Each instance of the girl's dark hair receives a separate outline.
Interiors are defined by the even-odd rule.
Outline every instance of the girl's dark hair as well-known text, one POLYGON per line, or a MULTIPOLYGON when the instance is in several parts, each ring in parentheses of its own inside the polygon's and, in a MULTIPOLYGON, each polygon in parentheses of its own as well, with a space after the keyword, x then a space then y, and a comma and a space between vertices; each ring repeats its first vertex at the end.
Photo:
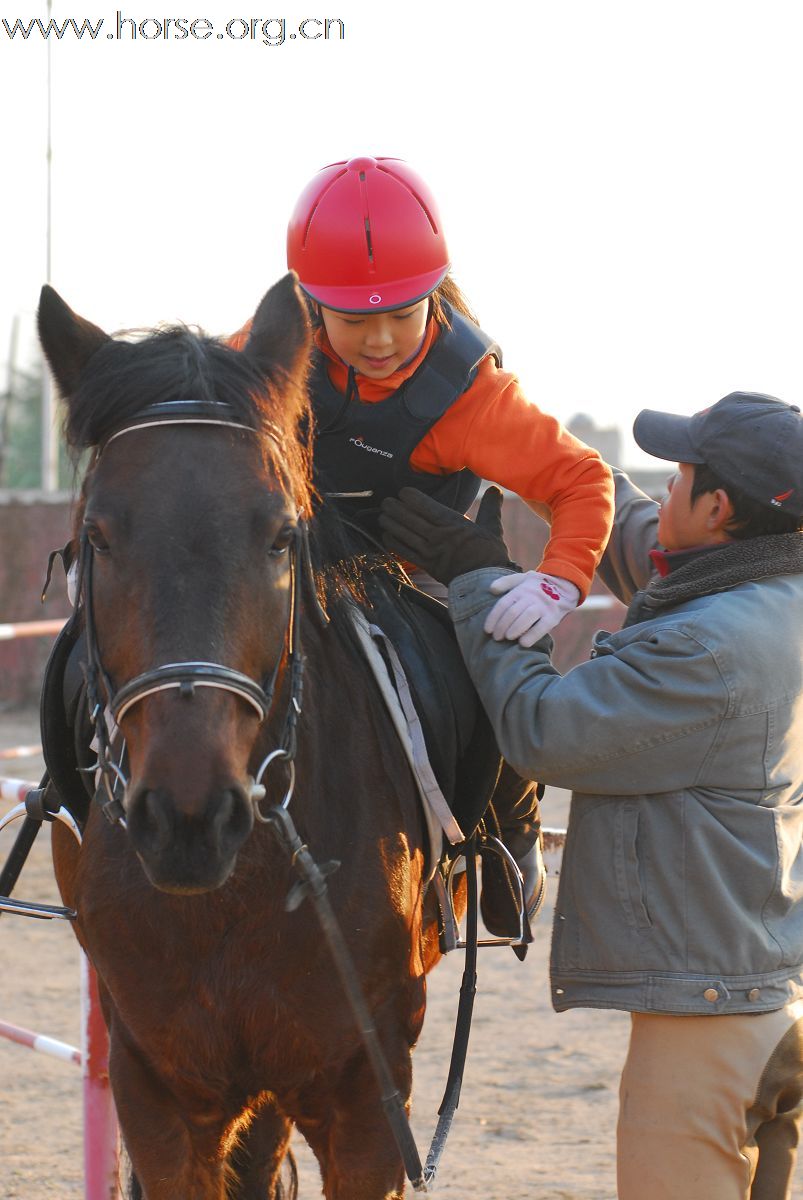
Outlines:
POLYGON ((703 494, 721 489, 726 492, 733 506, 733 516, 726 529, 732 538, 739 540, 773 534, 781 534, 803 530, 803 519, 795 515, 770 508, 746 495, 743 491, 724 481, 706 464, 694 464, 694 476, 690 496, 692 505, 703 494))
POLYGON ((452 309, 460 313, 475 324, 479 325, 479 321, 460 288, 449 272, 431 295, 431 314, 439 325, 444 326, 448 324, 442 301, 446 301, 452 309))

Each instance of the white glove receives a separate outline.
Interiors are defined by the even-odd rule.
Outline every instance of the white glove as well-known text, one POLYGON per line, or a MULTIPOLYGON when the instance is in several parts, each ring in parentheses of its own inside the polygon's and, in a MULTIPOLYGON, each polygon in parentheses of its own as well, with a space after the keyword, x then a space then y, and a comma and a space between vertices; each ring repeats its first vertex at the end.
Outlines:
POLYGON ((489 612, 483 629, 498 641, 505 639, 518 642, 522 647, 530 647, 556 627, 567 613, 577 607, 580 599, 579 589, 571 581, 534 571, 502 576, 490 584, 490 591, 495 594, 505 593, 489 612))

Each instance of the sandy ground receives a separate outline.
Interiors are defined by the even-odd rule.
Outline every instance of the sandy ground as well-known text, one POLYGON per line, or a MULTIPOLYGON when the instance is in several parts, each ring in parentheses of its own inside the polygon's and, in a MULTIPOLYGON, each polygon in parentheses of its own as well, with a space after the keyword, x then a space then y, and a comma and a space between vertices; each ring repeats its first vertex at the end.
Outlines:
MULTIPOLYGON (((436 1194, 466 1200, 614 1200, 614 1146, 618 1077, 629 1028, 625 1014, 579 1011, 556 1015, 549 1006, 547 960, 552 911, 548 906, 538 920, 535 943, 522 965, 508 949, 480 952, 477 1001, 462 1099, 436 1182, 436 1194)), ((79 1069, 0 1039, 0 1200, 82 1200, 81 1082, 79 1069)), ((80 1041, 78 1001, 79 962, 77 946, 66 923, 0 917, 0 1018, 78 1045, 80 1041)), ((462 967, 462 954, 457 952, 441 963, 430 978, 428 1011, 423 1035, 415 1054, 414 1127, 422 1157, 428 1147, 445 1081, 462 967)), ((19 898, 57 902, 46 836, 41 835, 16 891, 19 898)), ((0 714, 0 748, 38 741, 35 716, 0 714)), ((322 1195, 316 1164, 303 1143, 297 1140, 301 1200, 322 1195)), ((0 762, 0 775, 38 779, 39 758, 0 762)), ((544 814, 547 825, 564 825, 566 796, 555 792, 546 796, 544 814)), ((0 836, 0 853, 4 858, 11 839, 8 831, 0 836)), ((798 1188, 803 1197, 803 1168, 798 1167, 798 1188)))

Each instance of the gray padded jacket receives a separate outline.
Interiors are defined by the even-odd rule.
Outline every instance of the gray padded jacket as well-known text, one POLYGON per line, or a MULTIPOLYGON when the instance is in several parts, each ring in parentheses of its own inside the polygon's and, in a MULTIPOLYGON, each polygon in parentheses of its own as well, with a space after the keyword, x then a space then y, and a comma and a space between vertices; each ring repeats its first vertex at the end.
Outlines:
MULTIPOLYGON (((459 642, 506 759, 523 775, 574 791, 556 905, 551 964, 553 1005, 558 1009, 585 1006, 671 1014, 710 1014, 773 1011, 803 993, 803 573, 776 575, 690 600, 612 634, 597 633, 592 658, 562 676, 550 664, 547 639, 532 649, 494 641, 483 632, 483 620, 494 602, 487 585, 500 571, 486 569, 458 577, 449 588, 449 603, 459 642)), ((618 476, 615 531, 599 573, 625 603, 648 582, 658 507, 623 476, 618 476)))

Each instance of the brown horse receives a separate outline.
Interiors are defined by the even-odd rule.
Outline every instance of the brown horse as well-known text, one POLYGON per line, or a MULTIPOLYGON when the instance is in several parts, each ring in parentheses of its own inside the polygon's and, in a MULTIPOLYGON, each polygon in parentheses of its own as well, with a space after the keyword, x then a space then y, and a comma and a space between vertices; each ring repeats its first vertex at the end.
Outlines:
POLYGON ((89 644, 84 665, 91 699, 115 714, 119 729, 97 718, 103 774, 80 847, 54 828, 54 862, 64 902, 77 910, 76 933, 98 973, 109 1031, 111 1084, 133 1171, 132 1196, 153 1200, 276 1200, 297 1194, 288 1140, 296 1124, 318 1157, 327 1200, 379 1200, 404 1194, 404 1174, 367 1057, 310 904, 286 911, 292 869, 269 829, 253 816, 289 793, 288 729, 298 744, 290 811, 313 856, 341 864, 329 880, 330 894, 398 1090, 409 1101, 412 1049, 423 1023, 426 971, 439 957, 434 925, 424 914, 425 834, 414 780, 379 693, 355 645, 348 615, 353 602, 337 571, 315 576, 331 621, 314 620, 318 600, 293 549, 310 508, 309 470, 301 427, 307 418, 304 381, 309 352, 307 322, 293 277, 287 276, 261 301, 247 348, 240 354, 179 327, 132 342, 113 339, 71 311, 50 288, 42 292, 40 337, 67 409, 65 433, 75 451, 92 448, 76 516, 74 548, 81 558, 81 609, 89 644), (292 626, 302 629, 306 667, 301 714, 296 731, 298 663, 287 665, 292 626), (253 777, 275 749, 284 749, 264 772, 265 799, 253 777))

